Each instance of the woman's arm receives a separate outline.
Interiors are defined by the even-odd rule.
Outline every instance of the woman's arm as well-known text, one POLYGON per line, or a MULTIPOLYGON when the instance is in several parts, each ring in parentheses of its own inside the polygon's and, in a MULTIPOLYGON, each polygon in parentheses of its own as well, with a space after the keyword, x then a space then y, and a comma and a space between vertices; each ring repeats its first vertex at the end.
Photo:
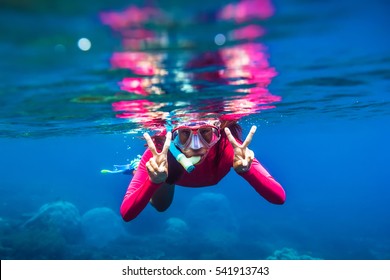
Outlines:
POLYGON ((151 181, 149 177, 147 169, 145 165, 149 160, 153 156, 151 150, 146 150, 141 159, 140 163, 134 176, 129 185, 120 208, 120 212, 124 220, 128 222, 138 216, 138 215, 147 205, 149 201, 155 192, 163 183, 156 184, 151 181))
POLYGON ((251 142, 257 127, 252 126, 250 131, 244 142, 234 138, 229 129, 230 128, 225 128, 225 132, 228 139, 231 144, 233 149, 227 149, 234 155, 227 155, 227 157, 233 158, 233 167, 237 173, 250 183, 255 190, 268 201, 275 204, 284 204, 286 196, 284 190, 282 187, 254 157, 254 152, 247 147, 251 142))
POLYGON ((248 171, 240 173, 237 173, 241 176, 247 181, 248 181, 253 188, 262 196, 268 201, 275 204, 284 204, 286 197, 285 192, 283 188, 268 172, 259 162, 257 159, 254 159, 248 171))
POLYGON ((165 182, 168 177, 168 152, 171 141, 171 132, 167 132, 165 141, 161 151, 158 151, 154 142, 148 133, 143 133, 148 146, 148 150, 144 154, 141 159, 139 166, 132 180, 131 181, 123 200, 120 210, 121 215, 125 221, 129 221, 135 218, 146 206, 159 187, 165 182))

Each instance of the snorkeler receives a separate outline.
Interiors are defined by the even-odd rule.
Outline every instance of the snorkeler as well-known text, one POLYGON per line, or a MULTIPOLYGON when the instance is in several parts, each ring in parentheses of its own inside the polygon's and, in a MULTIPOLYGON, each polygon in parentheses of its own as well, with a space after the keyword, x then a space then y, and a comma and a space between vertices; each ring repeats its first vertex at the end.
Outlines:
POLYGON ((234 121, 207 120, 209 121, 197 121, 181 124, 175 127, 170 131, 151 137, 148 133, 144 134, 148 147, 142 156, 138 167, 130 183, 123 200, 120 210, 122 216, 125 221, 129 221, 137 217, 140 213, 149 203, 160 212, 165 211, 171 205, 174 194, 175 185, 190 187, 200 187, 216 185, 230 171, 231 167, 242 177, 262 196, 268 201, 274 204, 283 204, 285 200, 285 192, 281 185, 273 178, 254 156, 254 152, 248 148, 257 127, 252 127, 245 141, 241 141, 241 127, 234 121), (174 157, 170 151, 171 142, 186 158, 190 159, 196 168, 190 173, 185 170, 174 157))

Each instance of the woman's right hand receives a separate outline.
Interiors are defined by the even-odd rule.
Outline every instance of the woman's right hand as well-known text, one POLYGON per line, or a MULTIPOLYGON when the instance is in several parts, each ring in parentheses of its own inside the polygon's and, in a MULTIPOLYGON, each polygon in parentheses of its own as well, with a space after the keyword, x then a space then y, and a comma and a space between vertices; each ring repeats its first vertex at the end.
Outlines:
POLYGON ((144 137, 150 150, 152 153, 153 157, 146 163, 146 167, 148 171, 149 178, 153 183, 158 184, 165 182, 168 176, 168 160, 167 156, 171 142, 171 132, 167 132, 165 142, 162 151, 159 153, 157 150, 153 141, 148 133, 144 133, 144 137))

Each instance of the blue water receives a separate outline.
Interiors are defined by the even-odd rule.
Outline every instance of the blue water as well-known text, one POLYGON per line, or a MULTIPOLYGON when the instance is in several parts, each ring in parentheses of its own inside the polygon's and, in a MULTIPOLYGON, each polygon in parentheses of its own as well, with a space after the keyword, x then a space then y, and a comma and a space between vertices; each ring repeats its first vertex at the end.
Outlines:
MULTIPOLYGON (((275 12, 270 17, 239 22, 218 19, 215 14, 228 3, 220 0, 200 7, 196 2, 183 4, 164 0, 156 6, 168 19, 151 19, 141 24, 156 35, 140 47, 143 53, 164 59, 158 61, 158 69, 166 70, 167 74, 155 73, 154 77, 112 66, 112 53, 124 53, 123 36, 102 22, 101 12, 126 10, 130 3, 105 1, 69 5, 57 0, 52 6, 42 0, 35 6, 24 6, 6 1, 0 12, 0 175, 0 259, 258 259, 277 258, 296 259, 307 258, 334 259, 390 259, 389 187, 388 178, 390 102, 390 50, 387 13, 389 6, 385 1, 329 1, 321 3, 299 0, 271 1, 275 12), (131 177, 126 175, 102 175, 99 170, 128 162, 144 150, 143 131, 153 132, 146 121, 155 128, 166 112, 203 112, 221 105, 220 113, 231 113, 232 108, 222 106, 246 96, 248 87, 251 94, 259 87, 273 98, 249 104, 249 108, 240 107, 241 112, 248 112, 239 121, 246 134, 252 125, 259 126, 250 147, 259 160, 286 189, 287 199, 284 205, 272 205, 259 196, 249 185, 232 171, 215 187, 197 189, 177 187, 173 203, 166 212, 160 213, 149 206, 133 221, 126 223, 120 220, 119 207, 131 177), (195 73, 214 73, 230 67, 218 63, 187 68, 182 65, 207 53, 217 53, 235 46, 239 51, 245 43, 261 44, 268 66, 263 70, 277 73, 265 85, 233 84, 242 74, 230 77, 229 83, 199 78, 195 73), (229 39, 220 46, 214 43, 214 34, 230 34, 236 27, 261 26, 266 33, 252 39, 229 39), (114 102, 146 100, 156 106, 128 118, 117 117, 125 110, 114 111, 114 102), (149 86, 136 93, 123 87, 123 78, 143 78, 149 86), (84 36, 92 42, 91 50, 81 51, 76 42, 84 36), (48 217, 41 207, 46 204, 57 207, 48 217)), ((137 1, 130 4, 140 8, 154 3, 137 1)), ((132 45, 126 50, 131 53, 141 51, 132 45)))

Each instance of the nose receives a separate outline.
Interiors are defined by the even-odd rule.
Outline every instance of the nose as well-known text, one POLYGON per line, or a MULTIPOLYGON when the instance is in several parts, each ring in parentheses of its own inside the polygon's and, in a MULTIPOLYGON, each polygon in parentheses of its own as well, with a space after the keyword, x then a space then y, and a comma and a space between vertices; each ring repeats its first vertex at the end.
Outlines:
POLYGON ((192 136, 190 147, 192 149, 197 150, 203 147, 203 145, 200 140, 198 135, 196 134, 192 136))

